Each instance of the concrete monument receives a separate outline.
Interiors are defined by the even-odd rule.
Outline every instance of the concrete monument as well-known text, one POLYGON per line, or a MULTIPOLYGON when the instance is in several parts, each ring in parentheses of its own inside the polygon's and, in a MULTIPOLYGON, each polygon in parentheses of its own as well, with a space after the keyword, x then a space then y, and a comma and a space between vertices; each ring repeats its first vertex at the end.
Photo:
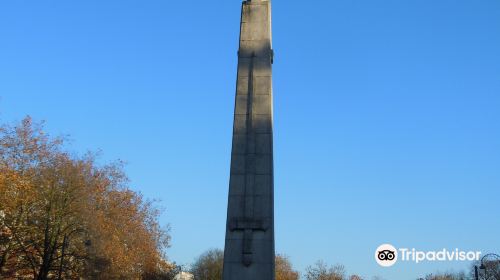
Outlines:
POLYGON ((271 2, 264 0, 243 1, 242 7, 238 59, 237 82, 232 147, 228 205, 223 274, 223 280, 274 280, 274 225, 273 148, 272 103, 272 70, 273 54, 271 42, 271 2))

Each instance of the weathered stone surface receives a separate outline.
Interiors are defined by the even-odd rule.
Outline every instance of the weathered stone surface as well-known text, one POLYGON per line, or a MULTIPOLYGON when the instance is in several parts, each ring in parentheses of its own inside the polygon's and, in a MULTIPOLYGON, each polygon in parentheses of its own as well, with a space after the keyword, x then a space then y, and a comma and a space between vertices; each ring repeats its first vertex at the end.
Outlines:
MULTIPOLYGON (((272 179, 273 181, 272 175, 256 175, 255 178, 255 195, 266 195, 272 197, 273 185, 272 179)), ((272 201, 269 202, 272 203, 272 201)))
POLYGON ((230 178, 229 187, 229 196, 240 195, 244 195, 245 189, 245 175, 237 174, 231 174, 230 178))
MULTIPOLYGON (((271 63, 271 56, 265 56, 263 57, 253 57, 255 58, 250 57, 240 58, 238 68, 238 78, 242 77, 247 79, 242 79, 247 81, 251 71, 254 72, 251 74, 255 77, 270 77, 272 73, 271 74, 271 69, 269 66, 271 63), (252 63, 254 67, 250 67, 252 63)), ((241 85, 246 87, 248 83, 241 85)))
POLYGON ((234 154, 232 155, 231 164, 231 174, 245 174, 245 162, 246 156, 244 155, 238 155, 234 154))
POLYGON ((273 169, 272 155, 257 155, 255 158, 256 163, 255 174, 258 174, 263 175, 272 174, 273 172, 272 167, 273 169))
POLYGON ((244 115, 248 113, 247 108, 248 110, 248 99, 247 95, 238 95, 240 96, 236 96, 235 114, 242 114, 244 115))
POLYGON ((253 120, 254 118, 255 128, 255 133, 272 133, 272 115, 270 114, 255 114, 253 120))
POLYGON ((270 134, 256 134, 255 139, 255 149, 257 154, 271 154, 272 150, 272 135, 270 134))
POLYGON ((224 280, 230 279, 239 280, 246 280, 269 279, 274 279, 274 264, 264 263, 256 263, 259 265, 246 267, 239 267, 239 261, 228 261, 224 263, 224 268, 223 277, 224 280), (229 276, 224 276, 225 275, 231 275, 231 278, 226 278, 229 276))
POLYGON ((238 53, 238 79, 236 89, 230 178, 223 275, 223 280, 274 280, 274 198, 273 175, 272 76, 271 9, 270 1, 259 0, 243 1, 240 37, 240 47, 238 53))
POLYGON ((254 95, 253 100, 254 112, 255 114, 270 115, 271 113, 271 96, 269 95, 254 95))
POLYGON ((246 126, 247 116, 243 114, 240 115, 236 114, 235 115, 234 119, 233 134, 245 134, 246 132, 246 126))
POLYGON ((254 78, 255 88, 255 94, 258 95, 270 95, 272 94, 271 85, 272 84, 270 76, 259 76, 261 77, 256 77, 254 78))
MULTIPOLYGON (((254 255, 255 259, 254 263, 258 266, 260 264, 264 264, 264 262, 258 260, 265 260, 270 248, 273 248, 273 241, 264 239, 255 239, 255 237, 252 241, 252 246, 256 248, 254 255)), ((242 245, 241 239, 229 239, 225 241, 230 245, 236 249, 229 252, 224 256, 225 260, 227 257, 228 262, 242 262, 242 254, 241 254, 243 243, 242 245)), ((262 279, 260 278, 253 278, 256 279, 262 279)))
POLYGON ((269 40, 268 39, 265 39, 261 40, 242 40, 240 43, 239 56, 243 58, 246 57, 251 57, 252 55, 253 54, 259 57, 265 57, 270 55, 271 53, 271 44, 269 40))

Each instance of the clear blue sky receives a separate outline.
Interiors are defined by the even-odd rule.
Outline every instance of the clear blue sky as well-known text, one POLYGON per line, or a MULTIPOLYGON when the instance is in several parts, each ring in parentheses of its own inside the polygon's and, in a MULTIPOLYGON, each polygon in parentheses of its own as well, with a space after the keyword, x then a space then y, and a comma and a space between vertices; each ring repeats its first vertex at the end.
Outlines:
MULTIPOLYGON (((427 272, 465 269, 468 264, 452 263, 399 264, 389 269, 378 267, 373 258, 374 249, 385 241, 401 247, 415 247, 426 250, 457 247, 467 250, 500 251, 500 2, 496 0, 332 0, 326 1, 273 1, 275 125, 276 249, 288 255, 299 270, 321 258, 329 263, 343 263, 348 270, 366 276, 379 275, 389 280, 413 279, 427 272)), ((102 149, 104 162, 119 158, 128 162, 127 170, 134 188, 150 198, 159 198, 165 210, 162 221, 172 225, 173 246, 168 252, 170 259, 182 264, 191 262, 198 254, 211 247, 223 248, 227 198, 240 10, 240 1, 169 1, 149 0, 21 1, 8 0, 0 2, 0 121, 6 122, 18 121, 28 113, 38 120, 47 120, 47 129, 54 135, 70 134, 73 141, 69 149, 79 152, 102 149)))

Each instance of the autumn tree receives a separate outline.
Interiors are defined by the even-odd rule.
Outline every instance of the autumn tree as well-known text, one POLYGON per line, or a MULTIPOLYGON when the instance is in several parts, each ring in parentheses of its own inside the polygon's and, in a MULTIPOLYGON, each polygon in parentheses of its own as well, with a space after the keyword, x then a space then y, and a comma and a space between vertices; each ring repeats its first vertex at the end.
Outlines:
POLYGON ((275 260, 275 274, 276 280, 298 280, 299 278, 299 272, 293 269, 293 268, 288 256, 277 254, 275 260))
POLYGON ((0 129, 0 274, 4 279, 78 279, 85 277, 96 279, 137 279, 149 277, 170 270, 171 266, 165 261, 164 250, 169 244, 169 236, 167 231, 158 224, 159 213, 152 203, 130 189, 121 162, 102 166, 96 163, 95 157, 91 154, 79 157, 64 151, 64 140, 59 138, 50 138, 43 130, 43 125, 33 123, 30 118, 25 118, 20 125, 12 127, 5 126, 0 129))

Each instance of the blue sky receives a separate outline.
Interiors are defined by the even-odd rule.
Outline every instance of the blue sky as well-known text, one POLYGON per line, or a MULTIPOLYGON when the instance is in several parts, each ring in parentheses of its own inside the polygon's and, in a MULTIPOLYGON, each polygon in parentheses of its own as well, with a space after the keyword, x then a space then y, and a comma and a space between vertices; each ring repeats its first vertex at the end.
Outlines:
MULTIPOLYGON (((400 263, 390 268, 381 268, 374 262, 373 253, 378 245, 388 242, 396 246, 432 250, 443 248, 500 252, 500 213, 498 204, 500 190, 500 2, 495 0, 383 0, 315 1, 273 1, 275 139, 276 251, 289 255, 296 267, 302 270, 320 258, 330 264, 343 263, 348 271, 369 277, 377 275, 389 280, 413 279, 428 272, 467 269, 468 263, 400 263)), ((173 246, 168 251, 171 260, 185 265, 209 247, 223 248, 228 185, 240 10, 240 1, 110 1, 13 1, 0 2, 0 122, 15 122, 28 114, 39 120, 47 120, 47 130, 54 135, 70 134, 73 141, 69 148, 78 152, 102 149, 104 162, 120 158, 128 162, 127 170, 134 188, 150 198, 159 198, 165 211, 161 221, 172 225, 173 246)))

